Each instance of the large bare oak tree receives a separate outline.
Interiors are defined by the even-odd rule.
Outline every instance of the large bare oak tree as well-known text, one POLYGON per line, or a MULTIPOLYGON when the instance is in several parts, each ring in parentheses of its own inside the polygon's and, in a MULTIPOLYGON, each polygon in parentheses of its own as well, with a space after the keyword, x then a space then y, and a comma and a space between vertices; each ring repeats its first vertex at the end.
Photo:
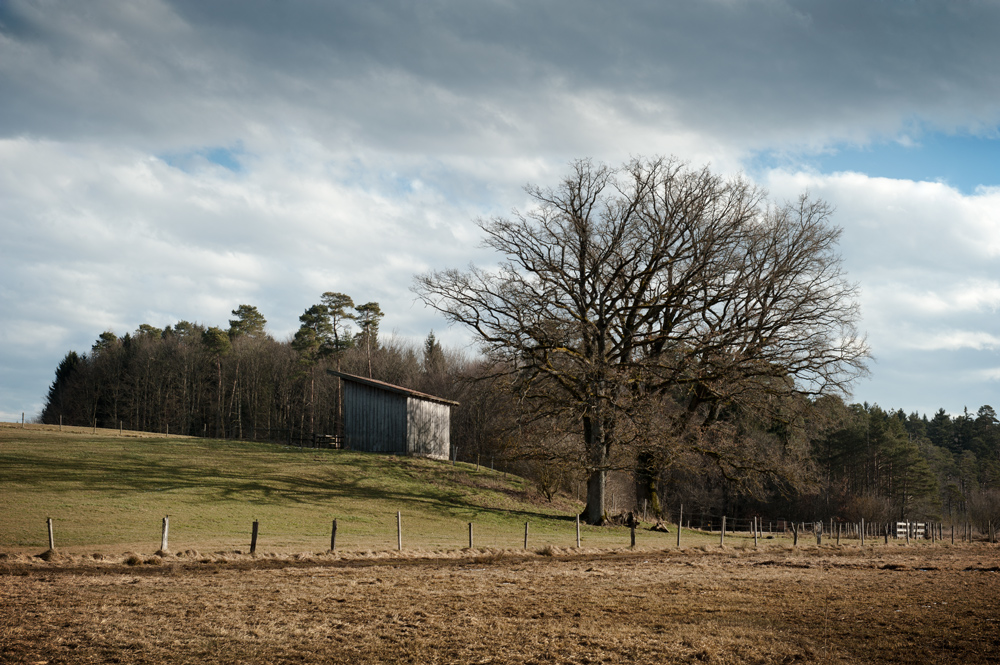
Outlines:
POLYGON ((669 415, 670 430, 678 433, 708 423, 719 405, 753 401, 775 392, 815 395, 845 392, 853 380, 864 373, 869 350, 857 327, 856 287, 845 279, 836 245, 841 231, 830 224, 830 206, 803 196, 795 203, 776 205, 745 178, 725 179, 672 158, 636 159, 616 170, 584 160, 574 163, 568 176, 557 188, 527 187, 536 205, 509 218, 480 219, 487 243, 503 257, 496 269, 445 270, 416 277, 415 291, 426 303, 475 332, 489 356, 511 371, 523 399, 540 413, 573 423, 582 439, 588 480, 586 520, 598 524, 605 518, 605 479, 617 449, 643 435, 638 424, 668 398, 674 407, 669 415))

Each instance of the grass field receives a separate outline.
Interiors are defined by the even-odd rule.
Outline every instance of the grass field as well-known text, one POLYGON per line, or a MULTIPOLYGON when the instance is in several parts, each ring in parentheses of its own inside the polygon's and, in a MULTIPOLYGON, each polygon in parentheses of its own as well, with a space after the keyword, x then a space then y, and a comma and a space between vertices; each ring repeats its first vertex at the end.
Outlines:
MULTIPOLYGON (((524 522, 529 522, 529 546, 575 546, 575 517, 583 504, 562 495, 549 503, 523 479, 467 464, 331 450, 298 449, 272 444, 161 436, 103 430, 0 424, 0 551, 27 553, 47 549, 46 518, 53 518, 57 550, 65 553, 138 551, 151 553, 159 549, 162 517, 170 515, 170 550, 247 550, 254 519, 261 524, 257 550, 282 553, 328 549, 332 519, 338 519, 337 547, 346 551, 396 549, 396 512, 402 512, 404 548, 422 550, 456 549, 468 545, 468 522, 473 522, 475 545, 499 549, 523 546, 524 522)), ((630 540, 627 529, 584 526, 581 537, 585 547, 618 547, 630 540)), ((675 541, 675 535, 638 530, 637 543, 639 547, 661 547, 675 541)), ((692 531, 684 536, 685 544, 713 543, 718 537, 692 531)))
POLYGON ((639 530, 636 550, 629 550, 627 529, 583 527, 583 548, 575 548, 575 515, 582 505, 566 497, 549 504, 520 479, 465 465, 335 451, 295 450, 272 445, 0 425, 0 662, 25 663, 544 663, 990 663, 1000 658, 1000 548, 989 544, 856 544, 791 547, 789 540, 754 541, 732 534, 720 548, 718 535, 684 530, 680 549, 675 536, 639 530), (171 515, 170 553, 156 554, 164 514, 171 515), (253 519, 262 525, 257 555, 246 553, 253 519), (46 517, 55 519, 57 551, 47 553, 46 517), (403 513, 404 550, 396 552, 395 511, 403 513), (338 518, 338 548, 328 553, 330 524, 338 518), (469 521, 475 524, 476 548, 467 548, 469 521), (530 522, 530 548, 522 550, 524 521, 530 522))

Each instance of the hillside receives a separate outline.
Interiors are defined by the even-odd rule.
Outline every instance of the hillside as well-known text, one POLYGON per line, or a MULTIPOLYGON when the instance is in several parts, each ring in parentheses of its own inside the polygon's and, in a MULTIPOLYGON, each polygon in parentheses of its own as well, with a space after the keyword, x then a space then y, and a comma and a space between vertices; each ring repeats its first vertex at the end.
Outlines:
MULTIPOLYGON (((568 546, 575 540, 574 517, 582 504, 562 496, 549 504, 521 478, 470 465, 342 451, 291 448, 278 445, 144 434, 52 426, 3 424, 0 433, 0 551, 34 552, 47 546, 46 518, 53 517, 56 546, 61 551, 154 551, 159 547, 162 516, 170 515, 170 550, 201 549, 247 550, 253 520, 260 520, 259 551, 320 551, 329 547, 331 520, 338 519, 337 547, 349 550, 379 550, 396 548, 396 511, 402 512, 404 549, 454 549, 468 545, 468 523, 473 521, 476 547, 523 547, 524 521, 530 522, 529 541, 533 547, 549 544, 568 546)), ((618 546, 628 539, 621 529, 583 528, 588 544, 618 546)), ((643 540, 664 539, 664 535, 642 533, 643 540)))

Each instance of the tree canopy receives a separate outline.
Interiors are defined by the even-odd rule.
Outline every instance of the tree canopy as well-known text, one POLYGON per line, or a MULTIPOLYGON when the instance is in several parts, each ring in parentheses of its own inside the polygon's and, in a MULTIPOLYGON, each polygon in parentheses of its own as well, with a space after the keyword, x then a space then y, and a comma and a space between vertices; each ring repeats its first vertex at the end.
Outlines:
POLYGON ((844 279, 836 246, 840 231, 829 223, 830 206, 803 196, 793 204, 771 204, 763 192, 742 178, 725 180, 706 169, 692 169, 674 158, 635 159, 617 170, 585 160, 574 162, 568 176, 555 188, 527 187, 536 204, 526 212, 479 221, 488 245, 503 257, 497 270, 449 270, 417 276, 415 290, 425 302, 476 333, 487 354, 515 376, 514 385, 541 416, 562 418, 581 434, 589 474, 586 519, 597 524, 605 518, 605 477, 619 445, 643 438, 641 422, 664 417, 673 436, 713 423, 722 405, 766 405, 768 396, 793 393, 808 395, 844 394, 853 380, 865 372, 868 347, 856 327, 858 316, 855 286, 844 279))

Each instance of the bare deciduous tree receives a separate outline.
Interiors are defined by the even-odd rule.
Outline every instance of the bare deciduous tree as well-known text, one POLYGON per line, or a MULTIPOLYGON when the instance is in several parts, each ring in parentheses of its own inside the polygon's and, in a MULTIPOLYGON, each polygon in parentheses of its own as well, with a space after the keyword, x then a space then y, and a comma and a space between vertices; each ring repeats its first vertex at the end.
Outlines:
POLYGON ((670 416, 674 432, 712 422, 713 408, 729 403, 762 399, 767 394, 794 391, 811 395, 841 392, 864 370, 869 348, 856 329, 855 287, 844 279, 836 246, 840 230, 829 225, 830 207, 804 196, 794 204, 779 206, 768 203, 763 192, 742 178, 724 180, 706 169, 694 170, 675 159, 634 160, 618 170, 580 160, 557 188, 527 187, 537 206, 511 217, 479 220, 488 245, 504 257, 497 270, 446 270, 416 277, 415 291, 426 303, 475 332, 490 356, 515 373, 515 386, 539 414, 577 423, 589 475, 586 520, 599 524, 605 514, 605 480, 618 448, 643 436, 632 419, 652 397, 675 396, 683 406, 670 416))

